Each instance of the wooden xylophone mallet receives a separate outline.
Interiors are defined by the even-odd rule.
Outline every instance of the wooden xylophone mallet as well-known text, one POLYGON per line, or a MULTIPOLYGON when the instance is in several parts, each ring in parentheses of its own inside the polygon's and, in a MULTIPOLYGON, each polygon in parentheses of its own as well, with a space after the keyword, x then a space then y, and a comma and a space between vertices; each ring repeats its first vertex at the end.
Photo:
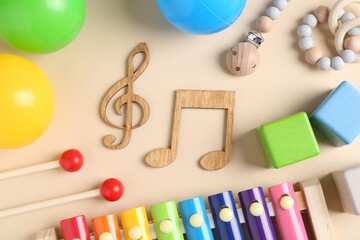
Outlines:
POLYGON ((100 196, 104 199, 111 202, 119 200, 122 196, 124 191, 123 185, 118 179, 114 178, 108 178, 102 183, 100 188, 79 193, 65 196, 47 200, 41 201, 20 206, 6 209, 0 210, 0 218, 6 217, 10 216, 24 213, 49 207, 63 204, 76 201, 100 196))
MULTIPOLYGON (((183 233, 186 233, 187 239, 205 240, 220 239, 245 239, 240 223, 245 223, 249 239, 277 239, 270 218, 275 213, 281 238, 286 240, 301 239, 308 239, 299 210, 307 210, 313 232, 310 237, 321 240, 333 239, 328 213, 321 186, 317 178, 298 183, 302 191, 294 193, 292 184, 287 183, 277 185, 269 188, 270 202, 266 202, 261 187, 239 192, 242 209, 236 207, 233 195, 229 192, 213 195, 208 197, 211 213, 205 210, 205 205, 202 197, 198 197, 179 202, 179 207, 182 218, 180 220, 175 201, 157 204, 150 208, 154 223, 148 223, 145 208, 141 207, 125 211, 120 213, 123 226, 121 231, 116 220, 106 223, 106 228, 99 229, 96 218, 92 219, 92 226, 94 230, 94 239, 106 240, 113 239, 140 239, 144 240, 157 238, 162 239, 184 239, 183 233), (215 236, 210 230, 215 227, 215 236)), ((85 239, 75 234, 64 240, 75 239, 86 240, 90 239, 89 233, 85 239)), ((44 240, 45 232, 40 232, 37 239, 44 240)), ((117 215, 113 214, 99 218, 108 218, 115 219, 117 215)), ((86 225, 86 220, 81 224, 86 225)), ((55 237, 47 239, 58 239, 55 237)), ((63 232, 67 230, 63 228, 63 232)))
POLYGON ((52 169, 61 168, 68 172, 75 172, 80 170, 83 164, 83 157, 80 151, 76 149, 68 149, 62 153, 59 159, 43 163, 25 167, 15 169, 7 171, 0 172, 0 180, 4 180, 10 178, 16 177, 33 173, 52 169))

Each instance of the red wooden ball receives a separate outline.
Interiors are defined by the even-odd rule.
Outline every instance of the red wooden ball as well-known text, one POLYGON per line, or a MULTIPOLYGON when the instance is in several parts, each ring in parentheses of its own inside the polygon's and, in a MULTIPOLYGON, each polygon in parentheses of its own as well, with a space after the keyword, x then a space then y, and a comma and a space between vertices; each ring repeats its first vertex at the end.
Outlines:
POLYGON ((70 149, 63 152, 59 160, 60 165, 65 171, 72 172, 78 171, 82 167, 83 163, 83 157, 80 151, 79 151, 75 149, 70 149))
POLYGON ((123 185, 118 179, 114 178, 108 178, 110 179, 106 179, 102 184, 100 190, 101 196, 106 200, 111 202, 119 200, 122 196, 124 191, 123 185))

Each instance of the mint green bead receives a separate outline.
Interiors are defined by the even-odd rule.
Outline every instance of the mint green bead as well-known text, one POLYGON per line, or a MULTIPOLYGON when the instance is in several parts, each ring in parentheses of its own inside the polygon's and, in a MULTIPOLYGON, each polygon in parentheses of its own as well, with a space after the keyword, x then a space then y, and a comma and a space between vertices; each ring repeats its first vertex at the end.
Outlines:
POLYGON ((307 14, 303 19, 303 23, 311 27, 312 28, 314 28, 317 24, 318 22, 316 17, 312 14, 307 14))
POLYGON ((297 33, 299 37, 311 37, 312 33, 312 28, 309 26, 305 24, 302 25, 298 27, 300 28, 297 29, 297 33))
POLYGON ((342 69, 344 65, 344 61, 340 56, 335 56, 337 57, 333 57, 331 60, 331 67, 335 70, 340 70, 342 69))
POLYGON ((331 65, 331 61, 329 57, 324 57, 320 58, 320 59, 317 64, 319 68, 320 69, 325 71, 330 69, 331 65))
POLYGON ((272 6, 268 8, 267 7, 266 14, 266 15, 272 19, 273 20, 274 20, 278 19, 280 15, 280 11, 277 7, 273 6, 272 6))
POLYGON ((286 9, 288 4, 287 1, 288 0, 274 0, 273 5, 274 6, 280 10, 281 11, 285 10, 286 9))
POLYGON ((341 18, 341 22, 344 23, 349 20, 355 19, 357 17, 351 12, 347 12, 343 14, 341 18))
POLYGON ((341 57, 344 61, 346 63, 350 63, 354 62, 356 58, 356 54, 354 53, 355 52, 349 49, 346 49, 342 51, 340 55, 341 55, 341 57))
POLYGON ((300 49, 305 50, 307 50, 313 47, 314 43, 313 45, 313 41, 311 37, 302 37, 304 38, 300 38, 299 43, 299 45, 300 49))

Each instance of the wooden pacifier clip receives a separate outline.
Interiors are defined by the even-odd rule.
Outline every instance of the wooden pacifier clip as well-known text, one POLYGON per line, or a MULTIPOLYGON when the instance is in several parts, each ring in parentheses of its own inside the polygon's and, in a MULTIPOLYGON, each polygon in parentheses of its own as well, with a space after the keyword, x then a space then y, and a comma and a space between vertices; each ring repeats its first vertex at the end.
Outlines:
POLYGON ((290 0, 274 0, 272 5, 267 9, 265 14, 257 19, 256 24, 256 29, 248 31, 248 36, 244 41, 240 42, 235 45, 227 52, 226 57, 226 64, 230 72, 236 75, 241 76, 245 76, 250 74, 254 72, 259 65, 260 60, 260 56, 258 50, 259 46, 265 41, 261 33, 266 33, 271 31, 273 26, 273 21, 278 19, 280 15, 281 11, 285 10, 290 0))

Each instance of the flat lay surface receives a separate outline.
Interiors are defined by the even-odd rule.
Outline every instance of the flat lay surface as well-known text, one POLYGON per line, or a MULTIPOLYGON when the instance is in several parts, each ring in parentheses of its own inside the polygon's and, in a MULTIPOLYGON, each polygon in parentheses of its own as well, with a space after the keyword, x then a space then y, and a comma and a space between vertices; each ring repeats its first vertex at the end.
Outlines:
MULTIPOLYGON (((230 190, 236 193, 240 191, 261 186, 266 189, 270 186, 288 181, 293 183, 315 177, 320 179, 328 206, 336 239, 360 239, 360 216, 343 212, 331 173, 360 163, 360 137, 350 144, 338 148, 318 131, 314 130, 321 154, 278 169, 269 167, 255 129, 265 124, 303 111, 310 115, 333 89, 346 80, 355 88, 360 89, 360 63, 346 63, 341 70, 322 71, 314 64, 310 64, 305 61, 304 53, 299 47, 298 27, 302 24, 303 17, 321 5, 332 7, 336 0, 301 1, 292 0, 274 23, 272 31, 263 35, 265 40, 259 49, 260 61, 254 72, 247 76, 236 76, 230 73, 226 65, 226 51, 246 37, 247 33, 272 2, 268 0, 248 1, 241 15, 229 28, 211 35, 195 35, 179 31, 167 22, 160 12, 155 0, 107 0, 103 1, 87 0, 85 25, 72 43, 57 52, 39 55, 19 52, 0 40, 0 53, 11 53, 25 57, 38 65, 48 77, 54 92, 54 115, 48 129, 33 143, 17 149, 0 149, 0 172, 58 159, 65 150, 75 148, 81 151, 85 160, 82 167, 78 172, 68 172, 61 169, 54 169, 0 181, 0 210, 98 188, 106 178, 119 178, 124 186, 124 194, 118 202, 107 202, 100 198, 92 198, 17 215, 0 218, 0 239, 13 240, 26 240, 35 239, 36 232, 51 227, 59 228, 60 220, 84 214, 89 222, 91 218, 143 206, 150 212, 150 206, 170 200, 180 201, 198 196, 207 196, 230 190), (119 143, 125 131, 108 125, 101 119, 100 104, 105 95, 116 82, 129 76, 128 65, 129 53, 143 41, 147 44, 150 59, 147 66, 132 83, 132 92, 148 102, 147 120, 131 131, 131 137, 127 146, 121 149, 108 149, 103 142, 103 137, 111 133, 119 143), (226 128, 229 117, 224 107, 196 108, 185 106, 179 111, 176 159, 168 166, 161 168, 151 168, 146 161, 146 156, 155 149, 171 147, 176 95, 176 90, 210 90, 235 92, 235 97, 230 162, 224 167, 215 171, 208 171, 200 166, 200 159, 207 153, 226 149, 226 128)), ((312 29, 313 44, 320 48, 326 56, 337 56, 334 43, 334 37, 325 22, 312 29)), ((132 124, 142 123, 143 113, 141 107, 133 103, 132 124)), ((127 114, 124 110, 120 116, 110 116, 112 122, 124 123, 127 114)), ((360 4, 353 4, 348 6, 358 16, 360 4)), ((136 56, 134 62, 138 67, 145 60, 136 56)), ((109 103, 110 111, 115 107, 109 103)), ((122 89, 119 94, 127 93, 122 89)))

